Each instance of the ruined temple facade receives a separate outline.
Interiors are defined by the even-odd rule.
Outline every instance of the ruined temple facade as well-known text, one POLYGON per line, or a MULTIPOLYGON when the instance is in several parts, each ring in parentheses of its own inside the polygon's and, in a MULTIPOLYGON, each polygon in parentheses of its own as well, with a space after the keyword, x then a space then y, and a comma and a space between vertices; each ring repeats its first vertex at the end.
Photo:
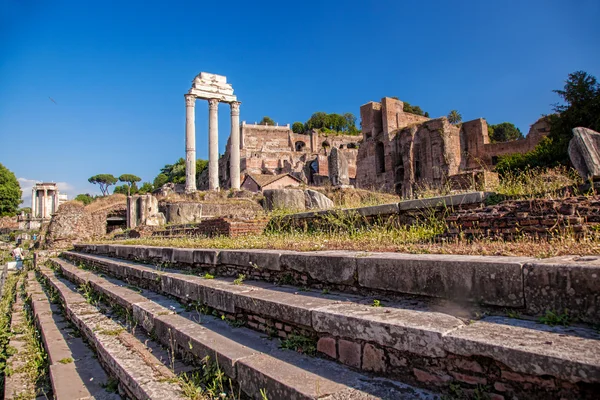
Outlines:
MULTIPOLYGON (((358 142, 361 136, 341 135, 327 135, 314 130, 306 134, 297 134, 292 131, 289 125, 276 126, 241 123, 240 130, 240 162, 241 176, 242 182, 246 174, 261 175, 272 175, 289 174, 309 185, 324 185, 329 183, 328 156, 334 146, 346 157, 348 164, 348 175, 352 184, 356 175, 356 163, 358 152, 358 142)), ((230 176, 231 140, 228 140, 225 154, 219 159, 219 175, 220 187, 230 188, 230 176)), ((202 190, 208 188, 206 170, 198 177, 198 188, 202 190)))
POLYGON ((532 150, 549 131, 549 125, 545 117, 534 123, 525 139, 501 143, 490 143, 487 122, 481 118, 456 125, 451 125, 446 117, 432 119, 403 111, 404 102, 387 97, 380 102, 370 102, 360 107, 363 138, 357 157, 356 187, 394 192, 408 198, 412 196, 416 185, 425 184, 433 186, 442 185, 452 178, 465 172, 492 168, 498 160, 498 156, 515 153, 522 153, 532 150))

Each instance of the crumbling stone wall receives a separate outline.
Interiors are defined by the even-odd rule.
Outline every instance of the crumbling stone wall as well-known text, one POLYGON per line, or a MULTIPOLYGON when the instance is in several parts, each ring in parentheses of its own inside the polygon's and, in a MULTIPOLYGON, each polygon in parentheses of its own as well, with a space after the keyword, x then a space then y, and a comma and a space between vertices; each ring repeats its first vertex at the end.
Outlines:
POLYGON ((407 198, 412 197, 416 185, 428 185, 437 186, 445 183, 452 176, 465 171, 477 169, 491 169, 500 155, 528 152, 550 131, 547 118, 540 119, 532 126, 530 132, 525 139, 502 143, 489 143, 487 122, 481 118, 463 123, 459 126, 451 125, 446 117, 431 119, 403 111, 403 102, 390 98, 383 98, 381 103, 371 102, 361 106, 361 113, 363 140, 357 155, 357 166, 356 185, 360 188, 380 190, 398 193, 407 198))
POLYGON ((110 216, 117 216, 124 217, 126 213, 126 205, 120 203, 95 211, 89 211, 82 203, 73 201, 62 204, 52 218, 48 226, 44 244, 49 248, 67 248, 71 247, 72 243, 99 238, 107 234, 107 218, 110 216))

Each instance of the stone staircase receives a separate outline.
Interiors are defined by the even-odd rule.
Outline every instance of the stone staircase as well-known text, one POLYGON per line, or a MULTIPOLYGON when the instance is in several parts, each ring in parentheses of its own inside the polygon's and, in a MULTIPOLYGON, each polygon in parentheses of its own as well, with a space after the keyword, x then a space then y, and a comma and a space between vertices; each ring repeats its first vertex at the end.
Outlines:
MULTIPOLYGON (((174 372, 200 368, 203 362, 215 363, 244 397, 276 399, 397 399, 436 398, 443 393, 451 398, 533 399, 540 398, 595 398, 600 390, 600 334, 589 325, 551 326, 538 323, 533 317, 544 311, 530 293, 539 292, 548 306, 568 304, 570 314, 592 324, 598 317, 591 274, 598 271, 595 260, 568 259, 544 261, 520 258, 484 257, 423 256, 341 252, 298 253, 262 250, 220 250, 159 248, 111 245, 81 245, 48 262, 52 269, 40 265, 39 277, 64 307, 66 316, 86 338, 110 376, 117 378, 121 392, 133 398, 162 398, 168 391, 174 399, 181 390, 174 372), (560 288, 565 274, 583 281, 576 293, 565 297, 560 288), (115 322, 116 315, 127 315, 127 324, 115 322), (186 362, 173 369, 174 355, 186 362), (545 271, 553 280, 538 278, 545 271)), ((33 296, 45 297, 35 282, 28 286, 33 296)), ((38 322, 45 335, 53 329, 38 322)), ((49 311, 34 304, 42 316, 49 311)))

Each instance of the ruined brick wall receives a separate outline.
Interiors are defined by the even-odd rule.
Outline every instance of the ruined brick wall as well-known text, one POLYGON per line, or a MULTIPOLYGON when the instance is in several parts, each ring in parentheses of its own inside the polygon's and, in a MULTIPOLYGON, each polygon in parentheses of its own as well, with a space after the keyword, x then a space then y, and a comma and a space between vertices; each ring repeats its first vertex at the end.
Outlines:
POLYGON ((178 225, 170 226, 163 230, 153 232, 152 236, 173 237, 213 236, 220 236, 237 237, 250 234, 262 234, 268 222, 266 219, 246 220, 225 218, 213 218, 202 221, 198 224, 190 225, 178 225))
MULTIPOLYGON (((292 132, 289 126, 276 126, 252 125, 243 123, 241 127, 240 164, 242 182, 245 173, 275 175, 288 173, 308 184, 320 185, 328 180, 327 167, 321 167, 316 179, 312 180, 312 174, 309 168, 310 164, 317 159, 317 164, 322 165, 321 156, 325 157, 332 146, 342 149, 348 160, 350 178, 354 179, 356 172, 356 161, 360 136, 348 135, 326 134, 314 130, 307 134, 297 134, 292 132)), ((230 163, 230 140, 228 140, 225 153, 219 160, 219 178, 220 186, 224 188, 230 187, 229 167, 230 163)), ((197 187, 201 190, 208 190, 208 170, 204 170, 200 175, 197 181, 197 187)))
POLYGON ((403 102, 390 98, 383 98, 381 103, 370 102, 360 107, 363 141, 357 155, 356 163, 357 167, 356 184, 359 188, 389 191, 398 193, 407 198, 412 197, 415 187, 424 185, 433 186, 444 184, 451 176, 469 170, 492 169, 500 155, 526 152, 532 150, 549 131, 548 117, 544 117, 534 123, 525 139, 503 143, 490 143, 487 122, 481 118, 463 123, 459 126, 454 126, 444 117, 432 120, 428 118, 403 112, 403 102))
POLYGON ((547 200, 541 199, 503 202, 503 203, 474 210, 456 212, 447 217, 448 230, 444 237, 457 237, 461 235, 480 237, 502 237, 506 239, 511 239, 519 235, 546 236, 567 231, 577 235, 600 228, 600 195, 591 197, 574 197, 561 200, 547 200))

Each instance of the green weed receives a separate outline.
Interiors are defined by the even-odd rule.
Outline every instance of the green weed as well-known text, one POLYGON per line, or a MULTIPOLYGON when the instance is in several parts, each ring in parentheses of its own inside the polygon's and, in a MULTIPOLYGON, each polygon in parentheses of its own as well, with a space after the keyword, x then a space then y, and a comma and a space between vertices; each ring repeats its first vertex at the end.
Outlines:
POLYGON ((280 348, 293 350, 298 352, 312 356, 316 355, 316 339, 296 334, 289 334, 286 339, 280 340, 280 348))
POLYGON ((569 326, 571 322, 571 318, 568 313, 568 310, 565 309, 563 313, 559 313, 553 310, 547 310, 545 314, 538 319, 539 322, 550 326, 555 326, 560 325, 565 326, 569 326))

